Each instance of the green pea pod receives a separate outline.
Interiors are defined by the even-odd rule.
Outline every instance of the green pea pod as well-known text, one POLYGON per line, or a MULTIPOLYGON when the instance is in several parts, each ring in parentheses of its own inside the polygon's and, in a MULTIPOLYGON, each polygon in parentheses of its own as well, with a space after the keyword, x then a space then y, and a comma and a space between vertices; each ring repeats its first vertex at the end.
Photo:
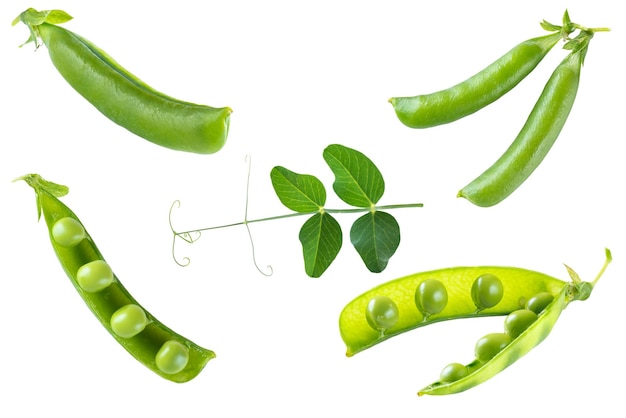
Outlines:
POLYGON ((605 264, 593 283, 580 281, 578 277, 572 270, 568 268, 573 281, 564 284, 558 294, 550 304, 542 311, 537 319, 518 335, 503 349, 486 362, 482 362, 477 359, 467 365, 468 374, 460 379, 450 382, 438 381, 420 390, 417 395, 442 395, 458 393, 474 387, 486 381, 506 368, 522 357, 539 344, 548 336, 562 312, 570 302, 577 300, 586 300, 590 295, 596 283, 612 259, 611 252, 607 248, 605 264))
POLYGON ((556 296, 565 282, 542 273, 519 268, 491 266, 479 266, 477 267, 456 267, 418 273, 397 279, 380 285, 362 294, 347 304, 340 314, 339 325, 341 336, 347 347, 346 355, 351 356, 398 334, 426 325, 445 320, 486 316, 506 315, 520 308, 525 300, 540 292, 548 292, 556 296), (395 321, 392 326, 388 325, 382 328, 373 327, 367 319, 368 304, 376 297, 386 297, 392 300, 397 309, 395 321), (416 293, 422 283, 431 280, 439 281, 447 291, 447 302, 442 310, 437 313, 422 312, 416 302, 432 299, 428 294, 420 294, 416 301, 416 293), (472 289, 475 282, 486 275, 498 277, 502 283, 503 292, 499 301, 490 307, 481 306, 479 295, 472 295, 472 289))
POLYGON ((28 26, 32 34, 27 42, 38 42, 39 37, 46 46, 53 64, 68 83, 80 94, 109 119, 137 135, 154 143, 170 149, 203 154, 215 153, 221 149, 227 140, 231 110, 227 107, 218 108, 181 101, 168 96, 155 90, 125 69, 105 52, 84 38, 51 22, 61 23, 72 18, 65 14, 66 19, 55 19, 62 11, 50 11, 38 12, 33 9, 28 9, 15 20, 14 24, 20 20, 28 26))
POLYGON ((579 85, 580 73, 586 48, 571 53, 559 64, 551 76, 522 129, 512 144, 495 163, 469 184, 459 191, 458 196, 465 198, 474 204, 483 207, 493 206, 508 197, 527 179, 543 160, 557 139, 572 109, 579 85))
POLYGON ((76 215, 57 198, 68 193, 67 187, 48 182, 35 173, 17 179, 26 181, 36 192, 38 215, 43 214, 48 227, 53 248, 60 262, 75 288, 89 308, 111 335, 134 357, 151 370, 166 379, 180 383, 189 381, 199 374, 209 360, 215 357, 214 352, 201 347, 170 329, 160 322, 136 301, 113 273, 93 241, 76 215))
POLYGON ((563 36, 559 31, 548 35, 527 40, 517 45, 504 55, 484 69, 466 80, 452 87, 434 93, 409 97, 396 97, 389 99, 399 120, 408 127, 415 128, 427 128, 452 122, 474 113, 492 103, 512 89, 526 77, 543 59, 546 55, 563 36))

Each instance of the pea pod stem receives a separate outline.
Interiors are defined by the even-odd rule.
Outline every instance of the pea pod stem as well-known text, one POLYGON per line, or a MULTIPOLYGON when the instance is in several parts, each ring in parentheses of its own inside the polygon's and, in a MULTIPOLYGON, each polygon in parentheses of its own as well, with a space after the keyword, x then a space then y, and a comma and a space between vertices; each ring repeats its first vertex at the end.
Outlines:
POLYGON ((156 144, 170 149, 202 154, 210 154, 219 151, 226 142, 232 110, 228 107, 217 108, 178 100, 157 91, 124 68, 105 52, 86 39, 70 31, 50 22, 62 23, 72 18, 65 13, 61 19, 57 18, 63 11, 47 11, 39 12, 33 9, 27 9, 13 23, 21 21, 29 27, 31 35, 28 41, 39 45, 39 38, 46 45, 52 62, 64 79, 81 95, 109 119, 137 135, 156 144))
POLYGON ((439 381, 427 386, 419 391, 417 395, 444 395, 458 393, 474 387, 491 378, 518 360, 543 341, 550 333, 564 309, 573 301, 579 300, 584 301, 589 297, 593 288, 612 260, 611 250, 605 249, 605 261, 602 268, 596 277, 591 283, 578 280, 576 275, 572 277, 573 281, 563 285, 557 296, 545 309, 534 322, 508 345, 491 359, 485 363, 481 363, 475 360, 468 364, 469 374, 459 380, 444 383, 439 381))
POLYGON ((215 353, 198 345, 167 327, 146 310, 142 308, 134 297, 129 293, 116 276, 112 274, 112 282, 103 287, 92 289, 81 285, 81 269, 94 262, 106 265, 104 258, 76 215, 63 203, 58 198, 68 193, 67 187, 48 182, 36 174, 30 174, 15 180, 23 180, 36 191, 38 216, 43 214, 48 227, 53 248, 62 266, 76 290, 92 312, 112 336, 134 357, 148 368, 167 380, 179 383, 191 380, 200 373, 208 361, 215 357, 215 353), (74 245, 68 246, 58 242, 55 238, 54 228, 57 222, 69 219, 83 231, 85 236, 74 245), (116 329, 116 324, 120 323, 124 326, 124 319, 116 322, 115 318, 117 312, 123 312, 118 319, 130 312, 138 312, 145 317, 139 325, 145 326, 138 334, 134 329, 128 336, 126 328, 116 329), (173 354, 181 354, 175 362, 170 361, 173 354), (186 357, 186 362, 180 359, 186 357))

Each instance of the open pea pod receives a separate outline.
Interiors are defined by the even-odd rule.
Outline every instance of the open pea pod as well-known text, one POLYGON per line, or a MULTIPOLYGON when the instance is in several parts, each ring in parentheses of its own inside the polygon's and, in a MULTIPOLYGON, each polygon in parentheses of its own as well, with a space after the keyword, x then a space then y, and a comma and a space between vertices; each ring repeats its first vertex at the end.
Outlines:
POLYGON ((348 303, 340 314, 339 323, 341 336, 347 347, 346 355, 351 356, 396 335, 426 325, 441 321, 464 318, 507 315, 523 306, 524 301, 536 294, 544 291, 556 296, 564 286, 565 282, 542 273, 515 267, 485 266, 447 268, 418 273, 396 279, 380 285, 364 293, 348 303), (500 286, 491 285, 481 286, 481 282, 488 282, 489 278, 500 286))
POLYGON ((38 216, 43 213, 48 229, 54 251, 75 288, 89 308, 111 335, 134 357, 151 370, 167 380, 179 383, 191 380, 200 373, 208 361, 215 357, 214 352, 198 345, 167 327, 141 306, 133 296, 128 292, 108 265, 92 239, 74 212, 57 198, 68 193, 67 187, 46 181, 37 174, 29 174, 19 179, 26 181, 36 191, 38 216))
MULTIPOLYGON (((507 335, 509 339, 487 359, 478 358, 482 354, 477 354, 477 358, 467 365, 465 374, 451 379, 442 372, 442 378, 417 392, 419 396, 426 394, 433 395, 442 395, 458 393, 474 387, 491 378, 518 360, 543 341, 550 333, 564 309, 573 301, 579 300, 584 301, 589 297, 596 283, 612 259, 611 252, 607 248, 605 264, 593 282, 587 282, 581 281, 577 274, 567 266, 573 282, 565 283, 558 294, 547 306, 536 309, 538 316, 520 332, 512 335, 511 330, 506 327, 505 320, 505 334, 491 334, 481 339, 488 342, 490 335, 507 335)), ((527 304, 527 310, 535 309, 527 304)), ((477 352, 481 349, 477 343, 476 350, 477 352)))
POLYGON ((452 363, 443 369, 440 379, 419 391, 418 395, 442 395, 462 392, 483 383, 522 357, 547 337, 564 309, 573 301, 587 299, 612 259, 611 252, 606 248, 606 261, 593 282, 583 282, 571 268, 566 266, 572 282, 565 282, 538 272, 511 267, 458 267, 415 274, 383 284, 358 297, 347 305, 340 317, 341 334, 348 347, 348 356, 407 330, 444 320, 491 315, 506 315, 504 332, 489 334, 477 341, 475 348, 475 359, 468 364, 452 363))
POLYGON ((417 395, 440 395, 458 393, 474 387, 496 375, 532 349, 545 339, 553 328, 561 313, 577 292, 569 284, 565 284, 557 296, 542 314, 541 321, 536 321, 488 362, 484 363, 476 359, 466 366, 468 370, 467 376, 452 382, 437 381, 420 390, 417 395))

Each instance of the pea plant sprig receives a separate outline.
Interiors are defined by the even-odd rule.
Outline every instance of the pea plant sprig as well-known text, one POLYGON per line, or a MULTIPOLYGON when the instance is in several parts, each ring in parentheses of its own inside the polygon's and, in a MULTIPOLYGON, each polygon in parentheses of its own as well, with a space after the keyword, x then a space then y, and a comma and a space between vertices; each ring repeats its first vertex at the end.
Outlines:
MULTIPOLYGON (((424 207, 422 203, 386 205, 377 205, 385 191, 385 183, 381 172, 371 160, 359 151, 337 144, 331 144, 323 152, 323 158, 335 176, 333 189, 338 197, 353 208, 333 209, 325 208, 327 193, 323 183, 313 175, 297 173, 281 166, 274 167, 269 174, 275 192, 282 204, 294 213, 252 220, 247 219, 248 202, 246 197, 245 219, 240 222, 179 232, 174 229, 171 219, 172 209, 181 205, 179 201, 175 201, 170 209, 170 225, 173 235, 172 253, 175 261, 182 266, 187 266, 190 261, 186 256, 181 263, 176 258, 173 250, 178 237, 191 244, 199 239, 202 232, 222 228, 245 225, 250 239, 254 264, 262 274, 272 275, 272 267, 268 266, 269 273, 263 272, 256 262, 253 242, 249 226, 252 223, 283 219, 299 216, 309 216, 298 233, 302 248, 305 271, 309 277, 318 278, 324 273, 339 253, 343 242, 343 233, 340 225, 332 214, 364 213, 353 224, 350 230, 350 240, 369 271, 376 273, 382 272, 400 245, 400 227, 395 218, 385 211, 391 209, 424 207)), ((249 188, 249 170, 247 187, 249 188)))

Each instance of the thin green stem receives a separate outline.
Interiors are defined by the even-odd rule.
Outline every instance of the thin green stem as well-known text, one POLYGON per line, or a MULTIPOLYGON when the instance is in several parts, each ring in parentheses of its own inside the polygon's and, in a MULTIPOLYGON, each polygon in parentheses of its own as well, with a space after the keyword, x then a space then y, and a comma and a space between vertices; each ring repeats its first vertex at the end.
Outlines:
POLYGON ((596 28, 588 28, 584 26, 574 23, 572 23, 572 27, 581 31, 586 32, 593 32, 591 33, 600 32, 610 32, 611 30, 612 29, 606 27, 596 28))
MULTIPOLYGON (((262 218, 242 221, 233 223, 216 226, 207 227, 185 231, 177 232, 172 228, 174 235, 178 236, 225 228, 244 225, 261 222, 278 220, 313 214, 317 212, 296 212, 288 214, 262 218)), ((381 210, 398 209, 423 207, 423 203, 414 203, 410 204, 400 204, 376 206, 374 210, 381 210)), ((325 209, 324 207, 323 212, 338 214, 359 213, 364 213, 372 210, 369 208, 339 209, 325 209)))
POLYGON ((612 260, 612 256, 611 252, 607 247, 605 250, 605 258, 606 256, 605 262, 599 273, 598 273, 596 277, 591 284, 593 285, 591 286, 595 286, 598 281, 601 277, 612 260))

